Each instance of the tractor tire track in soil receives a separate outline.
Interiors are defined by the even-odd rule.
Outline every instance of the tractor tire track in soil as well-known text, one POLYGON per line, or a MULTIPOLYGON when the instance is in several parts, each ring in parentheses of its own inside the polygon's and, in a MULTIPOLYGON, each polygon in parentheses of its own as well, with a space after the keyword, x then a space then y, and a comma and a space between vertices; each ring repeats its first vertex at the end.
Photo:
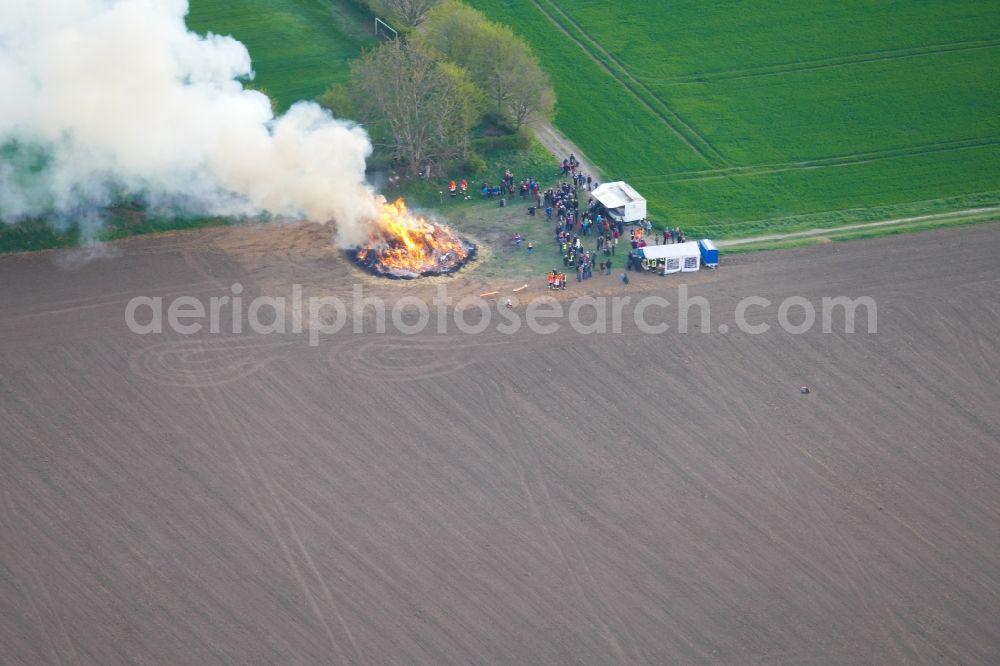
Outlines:
POLYGON ((717 149, 666 105, 664 101, 639 82, 584 31, 556 5, 546 0, 531 0, 537 9, 560 31, 576 44, 589 58, 616 80, 643 106, 652 113, 693 151, 709 164, 727 164, 726 160, 717 149), (553 11, 557 13, 581 33, 582 39, 573 34, 553 15, 553 11), (611 64, 600 58, 595 51, 599 51, 610 58, 611 64), (547 10, 541 3, 548 5, 552 10, 547 10), (593 46, 589 48, 584 39, 593 46), (647 97, 653 97, 652 103, 647 97))
POLYGON ((912 157, 916 157, 938 153, 972 149, 1000 145, 1000 138, 990 138, 959 140, 925 144, 902 148, 859 153, 851 153, 843 155, 779 163, 728 167, 719 169, 675 172, 666 174, 633 176, 629 182, 647 184, 711 180, 735 177, 764 175, 792 171, 851 166, 884 160, 912 157))
POLYGON ((300 593, 326 637, 338 660, 348 662, 344 647, 347 642, 353 649, 353 660, 356 664, 359 656, 349 629, 338 612, 330 594, 286 512, 277 493, 275 486, 257 459, 253 449, 253 443, 246 432, 240 418, 234 416, 227 406, 227 395, 216 388, 199 383, 199 377, 192 377, 190 384, 200 396, 200 403, 209 415, 211 422, 221 425, 220 437, 230 452, 233 465, 240 473, 252 498, 258 514, 263 520, 275 544, 279 546, 289 570, 298 584, 300 593), (332 613, 338 620, 344 636, 338 636, 320 605, 318 595, 313 592, 310 582, 323 588, 327 602, 326 610, 332 613), (304 566, 312 575, 309 581, 300 560, 305 562, 304 566), (294 546, 290 544, 283 531, 291 535, 294 546), (263 486, 266 496, 259 493, 258 484, 263 486))
MULTIPOLYGON (((250 267, 203 241, 182 252, 128 253, 71 271, 54 270, 51 254, 0 257, 0 563, 0 663, 407 663, 994 663, 1000 647, 995 610, 1000 602, 1000 413, 999 223, 964 228, 729 257, 720 270, 667 278, 637 274, 627 287, 608 279, 607 294, 632 296, 618 335, 582 334, 564 325, 553 335, 501 332, 331 335, 312 348, 304 335, 134 335, 120 317, 134 289, 176 294, 204 274, 215 286, 193 288, 201 298, 244 283, 246 296, 286 292, 280 278, 320 276, 327 293, 348 294, 356 277, 346 260, 317 253, 284 270, 291 250, 257 237, 250 267), (877 333, 845 333, 835 312, 832 332, 783 333, 775 318, 779 303, 794 294, 818 306, 823 296, 871 297, 877 304, 877 333), (670 331, 644 334, 631 316, 639 296, 653 293, 677 305, 680 281, 710 304, 710 330, 679 333, 676 308, 662 308, 670 331), (715 332, 751 294, 773 303, 750 314, 773 329, 761 335, 715 332), (99 294, 108 307, 67 309, 99 294)), ((366 283, 366 294, 385 298, 422 292, 387 281, 366 283)), ((247 228, 192 234, 245 248, 247 228)), ((315 230, 287 227, 279 236, 307 245, 315 230)), ((458 275, 449 284, 479 294, 474 276, 458 275)), ((546 296, 545 283, 533 279, 523 299, 546 296)), ((567 288, 567 297, 596 290, 592 282, 567 288)), ((128 248, 156 246, 152 236, 128 248)))
MULTIPOLYGON (((709 154, 711 158, 723 164, 730 163, 727 159, 711 141, 671 107, 663 97, 648 87, 637 77, 633 75, 622 60, 602 46, 600 42, 588 32, 554 0, 535 0, 550 4, 565 20, 576 28, 589 44, 612 63, 628 80, 657 102, 663 113, 671 118, 674 122, 685 130, 709 154)), ((619 82, 626 83, 619 78, 619 82)))
MULTIPOLYGON (((608 51, 553 0, 532 0, 537 9, 555 26, 574 42, 597 64, 620 83, 644 106, 656 115, 683 141, 706 160, 720 162, 723 166, 715 169, 677 172, 659 175, 634 176, 629 180, 641 183, 661 183, 719 179, 728 177, 779 173, 793 170, 855 165, 881 160, 997 145, 1000 141, 993 138, 949 141, 910 147, 759 165, 732 165, 710 141, 671 109, 663 99, 643 82, 660 80, 634 76, 618 57, 608 51), (580 38, 572 34, 543 4, 548 6, 580 34, 580 38), (662 108, 658 110, 637 91, 637 86, 662 108)), ((991 49, 1000 46, 1000 39, 970 42, 960 42, 867 53, 844 57, 747 69, 705 73, 673 78, 665 81, 680 83, 771 75, 856 64, 971 50, 991 49)))
POLYGON ((729 247, 756 243, 773 242, 793 239, 835 235, 842 233, 882 227, 933 221, 946 221, 950 219, 990 213, 997 213, 1000 217, 1000 207, 983 207, 948 212, 944 213, 901 218, 834 227, 826 227, 802 231, 779 234, 770 234, 744 238, 717 241, 720 247, 729 247))
POLYGON ((507 384, 489 380, 492 389, 486 392, 487 399, 491 399, 497 404, 494 414, 501 415, 501 419, 496 422, 497 430, 503 434, 508 454, 518 472, 523 490, 533 509, 540 527, 571 578, 574 588, 597 622, 602 626, 603 632, 620 661, 626 663, 639 657, 633 652, 627 656, 617 633, 629 638, 628 627, 612 607, 604 604, 597 595, 601 590, 586 562, 586 556, 573 541, 555 503, 545 478, 545 470, 539 459, 528 450, 528 459, 524 460, 518 451, 524 449, 523 442, 530 441, 530 433, 523 425, 523 417, 520 410, 509 394, 511 390, 507 384), (513 419, 505 423, 502 415, 519 414, 518 418, 513 419), (614 632, 608 624, 611 620, 615 620, 614 632))
POLYGON ((966 51, 997 48, 1000 44, 1000 40, 982 40, 978 41, 948 43, 903 49, 895 49, 862 53, 845 56, 802 61, 740 69, 724 70, 695 73, 673 77, 640 77, 644 81, 654 83, 674 84, 707 82, 769 76, 885 61, 966 51))

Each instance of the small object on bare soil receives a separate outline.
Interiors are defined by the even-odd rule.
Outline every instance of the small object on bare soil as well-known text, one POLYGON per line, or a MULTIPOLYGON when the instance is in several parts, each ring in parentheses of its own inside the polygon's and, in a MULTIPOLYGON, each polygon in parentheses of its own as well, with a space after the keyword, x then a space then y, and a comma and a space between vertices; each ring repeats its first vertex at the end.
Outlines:
POLYGON ((529 284, 524 284, 523 286, 516 288, 512 290, 514 293, 518 293, 528 288, 529 284))
POLYGON ((803 394, 810 394, 810 388, 807 386, 801 386, 800 389, 800 393, 803 394))
POLYGON ((493 292, 488 292, 481 294, 480 293, 480 298, 484 298, 497 295, 499 294, 499 291, 491 291, 493 292))

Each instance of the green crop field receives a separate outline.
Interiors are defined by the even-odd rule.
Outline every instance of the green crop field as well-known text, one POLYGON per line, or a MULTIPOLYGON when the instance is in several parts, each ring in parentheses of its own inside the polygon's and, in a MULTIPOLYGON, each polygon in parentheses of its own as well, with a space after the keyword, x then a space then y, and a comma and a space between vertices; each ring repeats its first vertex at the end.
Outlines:
POLYGON ((530 42, 551 75, 560 99, 556 124, 611 178, 628 180, 649 199, 652 215, 698 234, 727 237, 1000 204, 1000 4, 971 0, 820 0, 810 3, 775 0, 706 3, 702 0, 609 3, 604 0, 468 0, 492 18, 507 24, 530 42))
POLYGON ((375 44, 367 25, 367 15, 347 0, 190 0, 188 27, 197 32, 231 35, 246 45, 253 60, 255 73, 254 87, 269 94, 282 111, 298 100, 312 100, 334 83, 346 81, 351 61, 359 55, 364 47, 375 44))

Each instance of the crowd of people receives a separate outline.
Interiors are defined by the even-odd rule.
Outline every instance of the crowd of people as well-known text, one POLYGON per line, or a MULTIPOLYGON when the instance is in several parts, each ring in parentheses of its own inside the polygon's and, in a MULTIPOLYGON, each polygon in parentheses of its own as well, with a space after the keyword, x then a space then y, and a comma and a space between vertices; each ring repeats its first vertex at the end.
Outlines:
MULTIPOLYGON (((554 239, 562 259, 563 271, 554 269, 548 273, 549 289, 565 289, 567 271, 575 270, 578 283, 592 278, 596 269, 598 274, 611 275, 618 244, 627 240, 630 247, 636 249, 657 243, 662 239, 663 244, 683 242, 687 239, 679 227, 656 232, 648 219, 626 225, 625 221, 612 219, 602 205, 592 197, 585 196, 601 184, 580 170, 580 164, 573 153, 561 161, 561 169, 564 179, 556 185, 543 190, 534 176, 518 180, 508 168, 497 186, 484 181, 480 189, 482 199, 498 199, 500 207, 517 197, 528 203, 528 215, 535 216, 544 211, 546 222, 552 224, 554 239), (592 237, 594 241, 594 249, 584 248, 585 241, 588 246, 592 237), (580 202, 586 197, 586 205, 580 202)), ((519 249, 527 241, 519 231, 511 239, 514 246, 519 249)), ((533 251, 534 245, 527 240, 528 253, 533 251)), ((460 189, 464 195, 467 185, 463 180, 460 189)), ((449 188, 454 192, 456 188, 453 180, 449 188)))
POLYGON ((539 200, 539 184, 535 178, 531 177, 517 182, 510 169, 506 169, 503 177, 498 185, 492 185, 487 181, 483 181, 480 191, 482 199, 499 199, 503 206, 508 198, 512 198, 518 193, 522 199, 530 198, 539 200))
POLYGON ((562 289, 563 291, 566 287, 566 273, 553 270, 547 274, 548 286, 550 290, 562 289))

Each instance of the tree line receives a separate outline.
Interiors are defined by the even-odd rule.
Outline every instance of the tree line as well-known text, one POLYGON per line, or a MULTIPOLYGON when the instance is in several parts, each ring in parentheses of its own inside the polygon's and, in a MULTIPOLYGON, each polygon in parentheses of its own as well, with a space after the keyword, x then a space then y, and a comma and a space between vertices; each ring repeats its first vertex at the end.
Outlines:
POLYGON ((400 36, 366 52, 352 64, 349 83, 332 87, 318 101, 339 116, 357 118, 367 129, 377 150, 394 162, 403 173, 414 175, 471 157, 470 135, 474 127, 488 126, 494 132, 515 133, 536 122, 552 119, 556 99, 550 82, 527 43, 506 26, 490 21, 480 12, 456 0, 366 0, 366 4, 378 15, 387 16, 400 30, 400 36))

